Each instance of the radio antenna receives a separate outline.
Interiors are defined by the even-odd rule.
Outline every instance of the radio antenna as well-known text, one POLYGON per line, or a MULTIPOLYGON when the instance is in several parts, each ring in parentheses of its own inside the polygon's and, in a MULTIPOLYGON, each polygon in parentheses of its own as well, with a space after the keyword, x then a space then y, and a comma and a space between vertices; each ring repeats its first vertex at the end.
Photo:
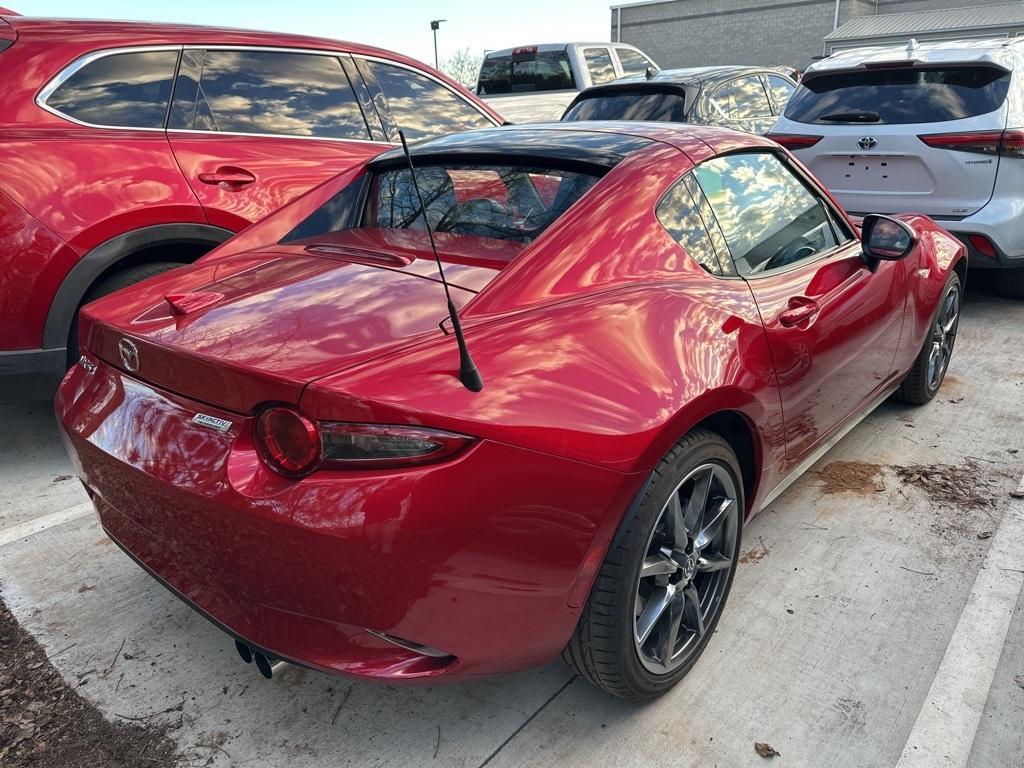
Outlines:
POLYGON ((456 308, 452 300, 449 285, 446 280, 443 267, 436 244, 423 198, 418 183, 415 169, 403 131, 399 129, 399 135, 420 209, 444 290, 447 303, 448 312, 459 349, 460 365, 458 378, 468 391, 479 392, 483 387, 483 380, 470 354, 461 325, 456 308))

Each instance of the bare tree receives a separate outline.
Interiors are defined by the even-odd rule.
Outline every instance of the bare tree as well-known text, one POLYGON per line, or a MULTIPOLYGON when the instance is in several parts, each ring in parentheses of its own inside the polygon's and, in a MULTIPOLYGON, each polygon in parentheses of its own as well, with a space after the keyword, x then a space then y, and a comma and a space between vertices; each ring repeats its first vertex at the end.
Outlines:
POLYGON ((473 53, 468 46, 456 51, 451 57, 442 60, 441 69, 456 81, 468 88, 473 89, 476 85, 477 79, 482 61, 482 54, 473 53))

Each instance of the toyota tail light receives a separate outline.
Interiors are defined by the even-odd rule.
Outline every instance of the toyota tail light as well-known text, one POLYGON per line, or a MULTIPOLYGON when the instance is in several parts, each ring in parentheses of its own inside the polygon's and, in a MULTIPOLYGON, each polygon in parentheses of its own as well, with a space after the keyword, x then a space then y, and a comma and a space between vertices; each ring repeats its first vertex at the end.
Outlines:
POLYGON ((1024 129, 1013 129, 1004 131, 985 131, 919 135, 919 139, 930 147, 948 150, 1009 157, 1024 158, 1024 129))
POLYGON ((822 140, 823 136, 817 135, 786 134, 768 133, 766 138, 770 139, 781 145, 790 151, 806 149, 815 145, 822 140))

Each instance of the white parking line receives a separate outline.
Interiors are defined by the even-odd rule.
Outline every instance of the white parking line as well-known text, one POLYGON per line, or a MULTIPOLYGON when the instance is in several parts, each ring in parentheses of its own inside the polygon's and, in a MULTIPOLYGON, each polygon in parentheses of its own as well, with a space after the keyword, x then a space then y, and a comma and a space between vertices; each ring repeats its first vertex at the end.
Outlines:
POLYGON ((994 536, 989 550, 900 758, 896 768, 963 768, 967 763, 986 703, 1014 610, 1024 584, 1024 505, 1014 501, 1007 511, 994 536))
POLYGON ((19 540, 48 529, 95 513, 91 502, 85 502, 64 510, 25 522, 0 531, 0 548, 19 540))

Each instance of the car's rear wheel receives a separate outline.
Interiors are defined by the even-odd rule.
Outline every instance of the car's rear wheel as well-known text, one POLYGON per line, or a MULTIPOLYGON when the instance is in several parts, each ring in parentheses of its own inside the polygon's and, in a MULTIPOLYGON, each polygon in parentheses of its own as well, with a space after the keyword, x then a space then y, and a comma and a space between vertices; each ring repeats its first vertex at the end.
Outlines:
POLYGON ((116 272, 101 280, 91 287, 76 310, 69 333, 67 350, 68 354, 68 367, 72 366, 79 358, 80 353, 78 345, 79 330, 78 311, 84 305, 116 291, 166 271, 182 266, 180 262, 157 261, 142 263, 127 267, 116 272))
POLYGON ((996 277, 997 283, 997 289, 1000 294, 1006 298, 1019 299, 1024 299, 1024 268, 1013 268, 1015 269, 1000 270, 996 277))
POLYGON ((679 441, 660 462, 643 497, 611 545, 563 658, 575 672, 612 694, 630 700, 646 700, 664 693, 686 674, 707 646, 727 599, 737 564, 744 500, 740 468, 730 445, 716 434, 700 428, 679 441))
POLYGON ((956 272, 952 272, 945 286, 929 333, 912 367, 896 393, 897 400, 913 404, 923 404, 929 402, 939 390, 948 369, 957 335, 962 297, 960 278, 956 272))

